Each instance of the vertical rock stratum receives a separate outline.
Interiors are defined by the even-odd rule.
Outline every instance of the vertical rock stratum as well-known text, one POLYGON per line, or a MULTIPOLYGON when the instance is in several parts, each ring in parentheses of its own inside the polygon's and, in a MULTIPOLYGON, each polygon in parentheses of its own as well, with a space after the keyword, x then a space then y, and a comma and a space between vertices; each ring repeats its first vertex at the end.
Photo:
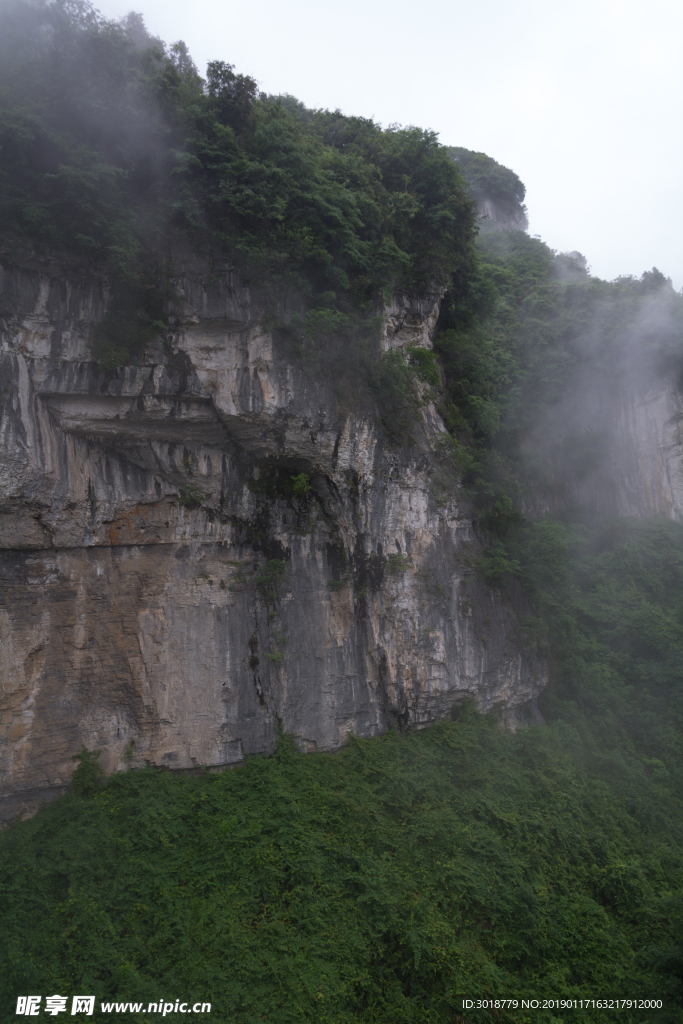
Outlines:
MULTIPOLYGON (((517 607, 474 575, 478 547, 464 496, 433 454, 444 428, 433 406, 427 402, 415 446, 401 449, 388 445, 373 416, 340 403, 333 381, 305 370, 280 351, 246 288, 226 269, 207 278, 190 260, 175 284, 184 308, 172 336, 149 347, 140 363, 104 373, 90 355, 92 330, 107 308, 104 287, 83 273, 15 258, 2 261, 2 445, 0 493, 2 684, 2 815, 7 818, 65 789, 81 746, 100 749, 107 772, 146 762, 175 769, 228 765, 272 749, 279 727, 296 735, 303 749, 335 749, 353 732, 368 737, 391 727, 420 727, 449 714, 468 696, 484 711, 500 704, 514 717, 545 685, 545 668, 520 642, 517 607)), ((385 311, 382 346, 430 346, 441 297, 437 293, 415 301, 398 295, 385 311)))

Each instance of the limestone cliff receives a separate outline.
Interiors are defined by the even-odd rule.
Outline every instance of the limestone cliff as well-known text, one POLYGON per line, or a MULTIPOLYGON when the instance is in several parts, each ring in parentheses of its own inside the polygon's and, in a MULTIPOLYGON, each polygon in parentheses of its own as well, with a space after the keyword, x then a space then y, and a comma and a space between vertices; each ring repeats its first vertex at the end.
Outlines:
MULTIPOLYGON (((14 259, 2 263, 2 457, 1 468, 2 791, 5 818, 64 790, 74 768, 72 757, 84 746, 101 749, 106 771, 147 762, 176 769, 225 765, 271 750, 280 726, 297 736, 303 749, 336 749, 351 731, 367 737, 391 727, 420 727, 450 713, 469 694, 484 711, 498 704, 514 711, 536 697, 544 683, 544 668, 517 642, 518 620, 510 601, 478 581, 471 564, 478 547, 464 500, 454 484, 447 502, 434 482, 440 471, 431 450, 443 427, 433 407, 425 407, 419 442, 408 451, 388 447, 372 415, 341 410, 332 382, 303 371, 282 357, 247 290, 227 269, 207 280, 189 263, 176 282, 184 310, 166 344, 153 345, 141 363, 104 374, 89 352, 93 325, 103 316, 108 296, 86 275, 14 259), (278 493, 277 474, 308 474, 312 490, 300 495, 278 493)), ((434 294, 417 303, 398 296, 386 311, 383 346, 430 345, 440 297, 434 294)))
POLYGON ((477 206, 480 234, 495 231, 526 231, 528 227, 527 209, 523 204, 525 196, 525 187, 515 172, 499 163, 486 154, 459 147, 449 147, 448 152, 465 177, 477 206))
MULTIPOLYGON (((630 310, 630 315, 615 328, 614 310, 597 306, 575 342, 572 358, 567 364, 561 396, 543 411, 526 439, 527 454, 542 470, 537 488, 527 497, 527 510, 533 515, 560 514, 569 507, 582 507, 599 516, 660 517, 683 521, 683 405, 680 370, 681 332, 679 298, 669 285, 640 295, 630 310)), ((581 287, 590 288, 583 256, 575 252, 557 258, 558 270, 564 275, 573 272, 581 287)))
MULTIPOLYGON (((530 440, 537 457, 545 457, 550 487, 529 496, 526 509, 533 515, 562 512, 568 505, 583 506, 602 516, 627 516, 641 518, 661 516, 679 521, 683 520, 683 404, 676 376, 668 373, 657 380, 621 382, 611 390, 605 386, 600 393, 602 404, 586 411, 583 431, 560 431, 547 424, 544 436, 540 438, 541 430, 530 440)), ((573 423, 581 402, 578 398, 573 407, 573 423)), ((596 397, 595 388, 587 389, 592 398, 596 397)))

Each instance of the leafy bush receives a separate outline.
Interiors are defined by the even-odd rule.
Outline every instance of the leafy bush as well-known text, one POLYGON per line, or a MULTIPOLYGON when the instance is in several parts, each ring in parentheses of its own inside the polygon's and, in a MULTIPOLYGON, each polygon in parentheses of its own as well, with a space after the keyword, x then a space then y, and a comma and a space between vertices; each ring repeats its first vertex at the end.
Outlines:
POLYGON ((328 586, 331 592, 336 593, 340 592, 350 585, 351 579, 349 575, 345 574, 342 578, 337 580, 333 579, 328 581, 328 586))
POLYGON ((412 567, 411 559, 407 555, 401 554, 396 554, 387 556, 386 565, 387 572, 392 575, 398 575, 409 571, 412 567))
MULTIPOLYGON (((605 775, 598 757, 566 723, 532 728, 515 735, 501 730, 496 720, 465 710, 458 719, 412 735, 352 741, 341 754, 298 754, 291 739, 283 737, 274 758, 256 758, 226 774, 185 777, 144 769, 115 775, 88 801, 68 796, 0 836, 0 1006, 9 1020, 19 991, 91 992, 111 1000, 209 999, 217 1021, 302 1021, 451 1022, 463 997, 578 998, 594 993, 665 998, 662 1022, 681 1022, 680 985, 672 971, 678 935, 673 900, 682 880, 680 793, 670 782, 633 773, 605 775)), ((500 1014, 500 1021, 531 1021, 527 1012, 500 1014)), ((642 1014, 624 1010, 619 1016, 629 1024, 643 1021, 642 1014)), ((590 1021, 610 1021, 612 1011, 595 1009, 590 1021)), ((476 1011, 466 1016, 474 1024, 492 1019, 476 1011)), ((532 1019, 550 1023, 552 1015, 539 1012, 532 1019)))
POLYGON ((180 489, 178 500, 181 506, 193 509, 200 507, 202 502, 206 500, 206 496, 202 489, 194 485, 184 484, 180 489))
POLYGON ((294 499, 305 499, 312 493, 312 487, 309 476, 304 472, 296 473, 283 467, 259 467, 259 478, 248 480, 249 489, 254 493, 270 501, 283 500, 290 502, 294 499))
POLYGON ((369 366, 369 385, 377 403, 381 422, 389 442, 393 444, 411 444, 414 440, 414 428, 417 420, 420 403, 419 393, 416 384, 416 373, 402 350, 393 350, 384 354, 369 366))
POLYGON ((306 473, 301 473, 292 477, 292 491, 295 496, 302 497, 309 493, 311 489, 310 479, 306 473))
POLYGON ((419 347, 412 347, 405 350, 408 357, 409 364, 415 368, 417 375, 424 383, 428 384, 434 388, 438 388, 441 382, 441 378, 438 361, 435 354, 432 350, 419 347))
POLYGON ((478 567, 481 575, 486 582, 492 585, 511 584, 520 570, 520 564, 511 557, 506 547, 500 542, 494 542, 485 549, 480 557, 478 567))
POLYGON ((72 785, 75 792, 81 796, 91 795, 98 787, 104 776, 104 772, 99 764, 100 750, 89 751, 87 748, 83 747, 80 753, 71 758, 78 763, 72 777, 72 785))
POLYGON ((252 577, 252 581, 255 585, 257 591, 263 599, 267 606, 274 604, 278 596, 278 585, 284 580, 286 573, 285 562, 280 559, 269 559, 252 577))

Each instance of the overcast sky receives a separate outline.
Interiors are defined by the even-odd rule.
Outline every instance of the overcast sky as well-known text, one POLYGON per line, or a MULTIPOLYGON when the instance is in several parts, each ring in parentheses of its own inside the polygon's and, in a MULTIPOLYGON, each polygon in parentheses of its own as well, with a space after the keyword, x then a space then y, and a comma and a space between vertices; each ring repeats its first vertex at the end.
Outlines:
MULTIPOLYGON (((142 13, 150 31, 169 43, 184 38, 202 74, 208 60, 223 59, 257 80, 262 91, 292 93, 311 107, 337 108, 387 124, 417 125, 437 131, 443 143, 483 151, 517 172, 526 185, 531 230, 558 251, 579 250, 586 256, 593 273, 608 279, 657 267, 683 287, 683 132, 681 128, 683 69, 683 4, 672 0, 491 0, 425 0, 420 4, 399 0, 347 0, 343 5, 310 0, 240 0, 134 0, 132 8, 142 13)), ((103 15, 116 19, 131 9, 131 0, 95 0, 103 15)))

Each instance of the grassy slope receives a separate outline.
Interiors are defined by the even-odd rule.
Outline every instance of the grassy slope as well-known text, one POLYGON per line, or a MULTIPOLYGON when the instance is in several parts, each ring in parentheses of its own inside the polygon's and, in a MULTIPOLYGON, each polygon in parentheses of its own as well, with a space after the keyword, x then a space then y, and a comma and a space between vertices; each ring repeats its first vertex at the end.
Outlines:
MULTIPOLYGON (((181 778, 152 770, 114 776, 94 796, 69 796, 5 833, 0 843, 0 988, 4 1013, 10 1015, 17 992, 93 992, 106 1000, 209 999, 214 1021, 450 1022, 462 996, 577 998, 664 997, 669 1009, 655 1019, 681 1021, 681 951, 683 859, 680 657, 683 640, 680 598, 683 579, 683 529, 672 524, 615 524, 608 532, 572 528, 562 540, 566 554, 565 600, 555 630, 554 684, 545 701, 551 722, 512 735, 474 711, 418 734, 352 742, 341 754, 300 755, 284 737, 276 755, 219 775, 181 778)), ((553 1014, 516 1012, 510 1020, 552 1021, 553 1014)), ((621 1021, 650 1022, 652 1013, 622 1011, 621 1021)), ((611 1021, 612 1013, 595 1009, 582 1019, 611 1021)), ((494 1019, 474 1011, 468 1021, 494 1019)))

